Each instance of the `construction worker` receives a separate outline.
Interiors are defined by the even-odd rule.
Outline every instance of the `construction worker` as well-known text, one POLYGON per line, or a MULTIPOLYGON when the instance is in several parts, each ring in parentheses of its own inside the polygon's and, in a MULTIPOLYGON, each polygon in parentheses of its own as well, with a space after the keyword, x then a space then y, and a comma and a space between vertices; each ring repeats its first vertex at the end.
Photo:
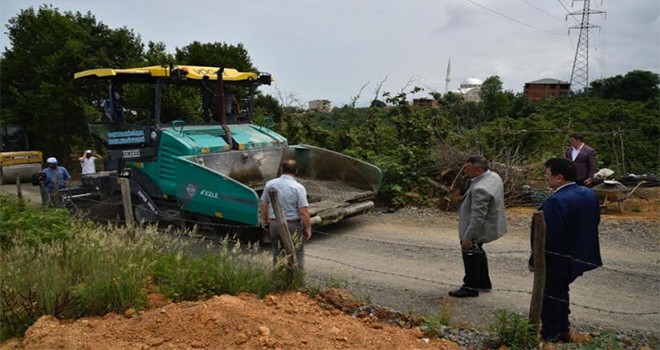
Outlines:
POLYGON ((84 176, 96 173, 95 161, 104 159, 99 155, 91 150, 87 149, 79 159, 81 166, 81 172, 82 176, 84 176))
POLYGON ((45 203, 49 202, 55 189, 55 184, 57 181, 58 189, 64 189, 70 186, 71 176, 65 167, 59 166, 56 157, 49 157, 46 162, 48 166, 40 172, 42 175, 41 179, 45 190, 42 194, 42 198, 45 203))

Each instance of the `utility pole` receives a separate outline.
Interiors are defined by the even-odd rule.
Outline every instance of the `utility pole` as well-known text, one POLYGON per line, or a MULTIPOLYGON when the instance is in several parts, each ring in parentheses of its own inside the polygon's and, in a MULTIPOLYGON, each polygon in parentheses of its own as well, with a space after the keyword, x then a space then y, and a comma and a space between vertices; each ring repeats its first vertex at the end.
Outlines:
POLYGON ((570 84, 573 91, 586 90, 589 85, 589 28, 599 28, 600 26, 591 25, 589 17, 593 14, 604 14, 604 11, 595 11, 590 9, 590 0, 573 0, 573 4, 576 1, 583 1, 583 10, 579 12, 572 12, 567 14, 566 18, 569 16, 581 16, 581 20, 580 25, 569 27, 569 34, 572 29, 579 29, 579 37, 575 53, 574 61, 571 76, 570 84))

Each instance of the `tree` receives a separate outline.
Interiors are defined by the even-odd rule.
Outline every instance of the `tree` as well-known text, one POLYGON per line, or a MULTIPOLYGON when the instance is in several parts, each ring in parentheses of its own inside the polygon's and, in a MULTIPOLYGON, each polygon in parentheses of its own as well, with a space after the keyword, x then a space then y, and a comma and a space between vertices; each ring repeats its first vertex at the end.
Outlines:
POLYGON ((60 13, 58 9, 45 5, 36 10, 29 8, 21 11, 17 16, 10 19, 6 29, 12 47, 5 50, 0 61, 0 74, 2 81, 0 88, 0 111, 4 122, 24 125, 30 135, 33 148, 40 149, 49 156, 54 155, 66 163, 73 144, 87 137, 87 120, 99 114, 90 107, 91 93, 81 88, 81 83, 73 81, 73 73, 91 68, 133 65, 143 60, 141 37, 126 28, 112 29, 97 21, 93 15, 68 12, 60 13))
POLYGON ((147 46, 147 51, 145 55, 145 58, 147 65, 160 65, 165 64, 174 63, 174 56, 166 52, 166 45, 162 42, 152 42, 150 41, 147 46))
POLYGON ((282 107, 277 99, 270 95, 261 95, 256 97, 254 102, 255 112, 255 122, 265 126, 269 126, 269 121, 263 119, 267 118, 271 118, 276 123, 281 121, 283 113, 282 107), (258 122, 263 121, 263 124, 258 122))
POLYGON ((483 105, 484 114, 487 120, 495 119, 501 117, 506 116, 509 108, 509 99, 506 94, 502 90, 502 82, 498 75, 487 78, 482 85, 480 93, 483 105))
POLYGON ((177 47, 175 56, 177 63, 182 64, 233 68, 242 71, 255 71, 256 69, 252 64, 251 59, 247 51, 242 44, 232 45, 217 42, 213 43, 201 43, 196 41, 180 49, 177 47))
POLYGON ((595 81, 591 83, 591 87, 588 91, 589 95, 606 99, 619 99, 631 101, 645 101, 658 98, 660 91, 660 77, 658 74, 648 71, 633 70, 624 76, 619 75, 612 77, 595 81))

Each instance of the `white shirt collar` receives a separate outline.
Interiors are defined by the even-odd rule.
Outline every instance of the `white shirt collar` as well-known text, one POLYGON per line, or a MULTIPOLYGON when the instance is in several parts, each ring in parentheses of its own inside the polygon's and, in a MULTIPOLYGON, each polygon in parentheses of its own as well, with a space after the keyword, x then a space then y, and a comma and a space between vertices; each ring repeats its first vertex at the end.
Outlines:
POLYGON ((561 189, 567 186, 575 184, 575 182, 569 182, 557 188, 553 193, 555 193, 559 191, 561 189))

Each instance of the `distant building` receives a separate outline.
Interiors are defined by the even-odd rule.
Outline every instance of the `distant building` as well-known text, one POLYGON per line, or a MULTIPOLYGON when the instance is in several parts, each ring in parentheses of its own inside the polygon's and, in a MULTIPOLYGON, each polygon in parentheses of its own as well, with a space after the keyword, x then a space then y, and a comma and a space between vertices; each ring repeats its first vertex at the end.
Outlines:
POLYGON ((570 92, 570 84, 571 83, 555 79, 548 78, 525 83, 523 94, 526 98, 526 99, 534 101, 543 100, 549 98, 554 98, 562 96, 567 96, 570 92))
POLYGON ((320 112, 327 113, 331 112, 332 106, 332 105, 331 101, 327 100, 312 100, 308 102, 308 110, 311 111, 316 111, 320 112))
POLYGON ((460 84, 460 86, 458 90, 454 92, 462 96, 465 101, 476 102, 480 102, 481 100, 480 90, 483 83, 480 79, 472 78, 468 78, 460 84))
POLYGON ((418 99, 413 99, 413 103, 412 106, 415 107, 425 107, 438 108, 439 104, 437 100, 430 98, 416 98, 418 99))

